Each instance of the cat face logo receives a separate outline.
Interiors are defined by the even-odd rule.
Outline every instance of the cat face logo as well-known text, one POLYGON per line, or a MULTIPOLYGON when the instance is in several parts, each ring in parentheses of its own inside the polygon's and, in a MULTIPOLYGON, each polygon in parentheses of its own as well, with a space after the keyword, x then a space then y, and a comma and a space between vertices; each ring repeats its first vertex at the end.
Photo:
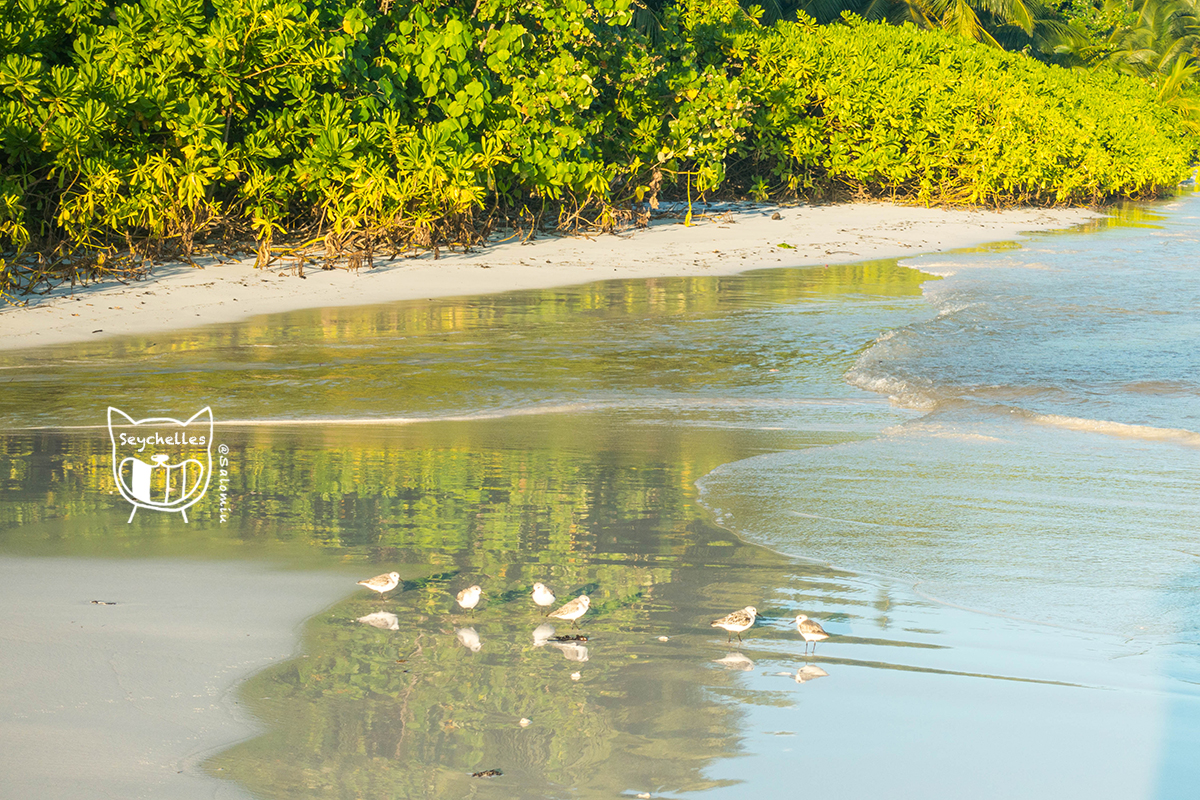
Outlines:
POLYGON ((211 451, 213 424, 211 408, 207 406, 185 422, 169 418, 149 418, 136 421, 117 408, 108 407, 108 427, 113 447, 113 473, 120 494, 134 506, 129 523, 139 508, 179 513, 187 523, 186 510, 203 497, 211 478, 211 451))

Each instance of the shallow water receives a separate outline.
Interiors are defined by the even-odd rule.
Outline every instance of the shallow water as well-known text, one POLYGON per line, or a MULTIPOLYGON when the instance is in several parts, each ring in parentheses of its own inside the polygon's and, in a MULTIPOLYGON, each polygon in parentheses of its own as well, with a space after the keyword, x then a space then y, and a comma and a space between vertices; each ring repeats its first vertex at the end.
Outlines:
POLYGON ((346 596, 303 626, 301 652, 244 682, 238 701, 264 724, 263 734, 205 757, 204 769, 261 797, 553 797, 790 795, 796 788, 843 797, 1181 797, 1200 777, 1196 606, 1200 561, 1195 525, 1195 355, 1185 348, 1198 282, 1187 264, 1197 202, 1188 198, 1127 224, 950 256, 718 278, 612 282, 559 290, 281 315, 240 325, 3 355, 0 451, 0 551, 53 564, 58 557, 258 561, 345 574, 346 596), (186 416, 211 403, 231 461, 229 521, 208 497, 189 512, 192 521, 130 507, 114 490, 104 408, 112 404, 135 416, 186 416), (543 621, 526 593, 540 579, 565 599, 586 591, 594 601, 578 632, 587 642, 539 642, 532 633, 543 621), (706 623, 748 603, 762 614, 740 647, 706 623), (833 636, 806 657, 791 620, 800 610, 822 621, 833 636), (382 600, 353 582, 393 568, 405 582, 382 600), (453 593, 477 582, 486 596, 475 614, 455 612, 453 593))
POLYGON ((791 553, 917 580, 921 591, 948 602, 1137 641, 1147 648, 1200 646, 1200 533, 1196 467, 1200 448, 1200 352, 1196 350, 1200 280, 1194 256, 1200 236, 1200 199, 1191 197, 1157 206, 1139 226, 1117 226, 1083 235, 1044 236, 1018 251, 915 258, 906 264, 948 277, 925 286, 933 315, 888 332, 861 356, 846 378, 853 384, 890 394, 895 401, 926 413, 867 442, 806 453, 779 454, 724 467, 704 481, 705 500, 753 537, 791 553))

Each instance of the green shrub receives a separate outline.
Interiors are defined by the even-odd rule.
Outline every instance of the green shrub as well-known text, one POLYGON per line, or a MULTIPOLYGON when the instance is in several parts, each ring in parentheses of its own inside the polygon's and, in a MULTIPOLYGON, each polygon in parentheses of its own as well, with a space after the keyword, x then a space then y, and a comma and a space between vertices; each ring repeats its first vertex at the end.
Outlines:
POLYGON ((133 265, 148 254, 190 254, 199 238, 255 243, 264 264, 285 234, 294 250, 323 246, 326 255, 370 260, 374 251, 475 242, 494 212, 566 225, 614 226, 660 195, 825 196, 846 190, 929 203, 1075 203, 1161 193, 1186 175, 1197 145, 1174 111, 1157 103, 1152 89, 1129 77, 1056 68, 940 33, 857 22, 821 27, 804 20, 763 27, 732 0, 692 0, 667 8, 652 40, 630 25, 630 0, 554 0, 534 5, 515 0, 296 2, 292 0, 5 0, 0 35, 0 242, 11 260, 0 263, 0 293, 55 276, 78 277, 133 265), (11 255, 33 246, 41 266, 14 269, 11 255))
POLYGON ((755 157, 773 166, 775 176, 790 188, 813 190, 834 184, 931 203, 1005 204, 1096 203, 1118 196, 1143 197, 1161 193, 1185 177, 1197 147, 1176 113, 1156 103, 1153 90, 1142 82, 1112 73, 1065 69, 940 33, 849 20, 844 26, 780 24, 764 35, 745 78, 764 99, 755 126, 755 157))

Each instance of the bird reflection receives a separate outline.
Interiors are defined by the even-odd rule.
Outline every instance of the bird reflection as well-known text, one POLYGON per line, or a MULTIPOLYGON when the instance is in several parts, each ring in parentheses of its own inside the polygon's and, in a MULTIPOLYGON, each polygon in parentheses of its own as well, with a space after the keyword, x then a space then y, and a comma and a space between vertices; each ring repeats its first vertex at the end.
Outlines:
POLYGON ((456 637, 460 644, 461 644, 475 654, 480 651, 482 647, 482 643, 478 634, 474 628, 469 627, 456 629, 456 637))
POLYGON ((567 660, 578 662, 587 662, 589 657, 588 648, 584 645, 572 642, 555 642, 551 641, 549 644, 559 649, 567 660))
POLYGON ((357 621, 370 625, 377 628, 394 631, 399 630, 399 619, 397 615, 393 613, 384 611, 380 611, 358 618, 357 621))
POLYGON ((533 642, 534 646, 540 647, 545 645, 550 638, 554 636, 555 632, 555 627, 547 623, 543 623, 532 631, 533 642))
POLYGON ((751 659, 743 654, 735 652, 731 652, 722 658, 713 660, 713 663, 722 665, 725 669, 747 671, 754 669, 755 664, 751 659))
POLYGON ((795 677, 795 681, 801 684, 819 678, 828 676, 828 673, 823 669, 814 665, 807 665, 799 669, 795 677))

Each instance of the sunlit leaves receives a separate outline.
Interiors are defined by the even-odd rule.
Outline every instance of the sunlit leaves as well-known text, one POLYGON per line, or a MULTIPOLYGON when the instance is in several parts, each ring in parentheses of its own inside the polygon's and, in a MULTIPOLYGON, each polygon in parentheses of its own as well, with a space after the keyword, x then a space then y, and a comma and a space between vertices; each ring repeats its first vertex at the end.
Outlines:
MULTIPOLYGON (((765 196, 827 193, 842 188, 936 202, 1081 202, 1122 194, 1151 194, 1175 183, 1195 148, 1177 122, 1190 109, 1186 87, 1195 70, 1177 38, 1153 93, 1103 75, 1087 80, 936 33, 855 24, 819 27, 807 19, 767 27, 732 0, 689 0, 662 10, 652 36, 631 27, 630 0, 557 0, 536 4, 505 0, 457 4, 420 0, 307 4, 285 0, 142 0, 112 6, 98 1, 11 0, 30 14, 22 28, 0 22, 0 166, 19 195, 1 236, 13 245, 35 234, 58 253, 93 253, 137 243, 188 254, 195 239, 216 232, 257 238, 260 259, 267 259, 276 233, 314 229, 331 257, 359 246, 402 248, 476 239, 478 214, 489 201, 524 213, 557 202, 561 219, 611 227, 633 202, 656 203, 661 192, 689 198, 725 189, 765 196)), ((975 25, 967 11, 1006 18, 1028 33, 1033 7, 997 0, 985 5, 958 3, 962 25, 975 25)), ((951 4, 921 6, 929 23, 951 19, 951 4)))
MULTIPOLYGON (((771 100, 754 132, 783 128, 791 140, 786 159, 775 160, 777 179, 791 186, 836 181, 851 188, 889 191, 926 202, 998 204, 1015 200, 1038 203, 1093 202, 1118 194, 1152 194, 1182 178, 1196 149, 1176 115, 1156 104, 1154 94, 1136 82, 1088 72, 1049 68, 1023 57, 909 29, 854 23, 849 26, 779 27, 770 35, 780 41, 768 46, 743 77, 771 100), (805 80, 792 77, 804 70, 805 80)), ((765 159, 780 159, 778 150, 769 137, 759 149, 765 159)))

